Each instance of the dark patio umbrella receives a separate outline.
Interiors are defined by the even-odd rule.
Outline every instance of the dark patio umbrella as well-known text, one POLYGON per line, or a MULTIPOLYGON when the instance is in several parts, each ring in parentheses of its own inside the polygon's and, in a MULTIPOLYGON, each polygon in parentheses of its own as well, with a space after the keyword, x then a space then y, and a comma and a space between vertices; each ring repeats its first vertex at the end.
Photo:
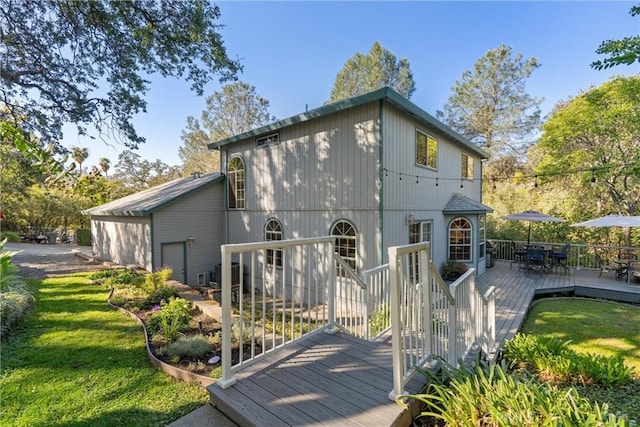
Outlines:
POLYGON ((529 222, 527 242, 528 246, 530 242, 531 222, 564 222, 564 219, 559 218, 539 212, 530 210, 529 210, 518 213, 508 215, 500 217, 501 219, 510 220, 514 220, 527 221, 529 222))

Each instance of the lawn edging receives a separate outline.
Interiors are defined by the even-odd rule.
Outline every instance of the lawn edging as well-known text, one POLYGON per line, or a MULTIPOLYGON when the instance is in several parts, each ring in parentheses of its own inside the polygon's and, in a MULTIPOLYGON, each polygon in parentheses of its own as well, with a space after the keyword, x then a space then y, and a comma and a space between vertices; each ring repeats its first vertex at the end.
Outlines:
POLYGON ((112 303, 111 302, 111 297, 115 289, 111 288, 107 301, 110 306, 128 315, 137 321, 142 327, 144 332, 146 352, 151 363, 165 373, 175 378, 189 382, 199 383, 206 388, 208 386, 216 382, 216 379, 197 374, 181 369, 162 361, 155 356, 152 351, 150 345, 148 332, 145 323, 134 313, 112 303))

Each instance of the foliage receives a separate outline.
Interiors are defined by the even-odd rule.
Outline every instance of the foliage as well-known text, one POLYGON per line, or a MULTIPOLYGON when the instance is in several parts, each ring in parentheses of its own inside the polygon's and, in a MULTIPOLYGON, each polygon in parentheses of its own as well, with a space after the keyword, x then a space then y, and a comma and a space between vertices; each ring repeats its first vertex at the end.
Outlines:
POLYGON ((220 171, 219 152, 208 150, 208 145, 223 139, 240 134, 267 124, 277 119, 268 112, 269 101, 256 93, 255 87, 243 82, 236 82, 222 87, 222 91, 216 91, 205 99, 206 105, 199 120, 191 116, 187 117, 187 126, 182 132, 183 147, 179 147, 179 155, 183 163, 183 174, 189 174, 196 172, 216 172, 220 171))
POLYGON ((45 142, 61 140, 63 123, 74 123, 81 134, 86 133, 86 126, 91 123, 101 135, 115 130, 125 137, 125 145, 132 148, 145 141, 135 131, 132 121, 133 116, 147 108, 144 96, 149 87, 148 75, 185 77, 195 92, 201 94, 205 85, 217 75, 223 80, 234 78, 241 66, 228 58, 219 31, 220 12, 217 6, 201 0, 174 0, 137 3, 103 0, 87 2, 69 2, 25 0, 1 3, 4 65, 0 71, 3 104, 0 110, 0 120, 18 123, 27 131, 38 131, 45 142))
POLYGON ((90 246, 91 244, 91 230, 89 229, 78 229, 77 228, 76 233, 77 244, 83 246, 90 246))
POLYGON ((8 281, 0 293, 0 337, 4 340, 12 331, 14 326, 24 318, 30 310, 35 300, 32 292, 23 281, 15 278, 8 281))
POLYGON ((118 288, 121 287, 134 284, 144 277, 141 274, 133 270, 121 268, 119 269, 107 269, 94 272, 89 275, 89 279, 96 281, 105 285, 105 286, 118 288))
POLYGON ((21 241, 21 237, 19 233, 11 231, 3 231, 1 232, 0 233, 0 240, 2 240, 6 239, 8 242, 17 243, 21 241))
POLYGON ((180 177, 180 169, 176 166, 169 166, 157 158, 154 162, 142 160, 138 154, 125 150, 119 154, 118 161, 115 167, 115 172, 112 178, 123 183, 125 187, 135 191, 143 190, 176 179, 180 177))
POLYGON ((415 84, 408 60, 404 58, 398 60, 392 52, 384 48, 377 40, 367 54, 357 53, 347 61, 342 69, 338 72, 332 89, 330 98, 327 103, 335 102, 343 99, 361 95, 388 86, 410 100, 415 88, 415 84))
POLYGON ((537 58, 523 59, 521 54, 513 55, 512 48, 502 45, 495 49, 490 50, 475 63, 474 69, 463 72, 462 79, 456 82, 453 88, 453 93, 442 111, 438 111, 437 116, 455 130, 480 147, 485 147, 494 158, 506 155, 522 155, 531 142, 531 136, 537 130, 540 123, 540 106, 542 99, 532 98, 525 90, 525 82, 539 65, 537 58))
POLYGON ((202 336, 195 336, 191 337, 180 337, 174 342, 170 344, 161 351, 171 358, 176 358, 180 359, 184 358, 199 359, 203 358, 211 352, 213 348, 206 337, 202 336))
MULTIPOLYGON (((624 64, 631 65, 636 62, 640 63, 640 35, 634 35, 618 40, 608 40, 601 43, 595 53, 602 55, 609 55, 603 60, 594 61, 590 66, 595 69, 601 70, 624 64)), ((632 17, 636 16, 640 16, 640 6, 632 6, 629 13, 632 17)))
POLYGON ((608 356, 593 354, 580 354, 568 348, 569 341, 564 342, 553 338, 531 335, 517 334, 514 338, 505 342, 504 347, 504 355, 515 364, 526 367, 532 367, 540 378, 546 381, 579 384, 622 385, 630 382, 632 378, 632 368, 625 366, 623 358, 619 356, 608 356))
POLYGON ((4 250, 4 247, 7 242, 6 238, 0 241, 0 291, 4 289, 8 284, 11 281, 19 278, 16 273, 18 272, 18 268, 12 263, 12 259, 18 252, 14 251, 4 250))
MULTIPOLYGON (((626 215, 637 215, 640 208, 640 77, 617 77, 599 87, 591 89, 567 102, 558 105, 543 127, 543 134, 536 147, 537 163, 535 171, 540 177, 562 171, 580 170, 584 172, 556 176, 554 180, 544 185, 554 190, 565 189, 559 196, 567 210, 564 217, 576 222, 610 213, 626 215)), ((629 234, 625 238, 626 245, 630 244, 629 234)))
POLYGON ((203 386, 175 380, 150 365, 146 352, 143 331, 136 321, 106 304, 107 289, 92 284, 85 275, 68 275, 29 283, 37 292, 36 308, 26 317, 21 327, 13 332, 10 340, 1 345, 0 387, 2 391, 2 424, 18 426, 73 425, 119 425, 152 426, 167 425, 206 403, 208 398, 203 386))
POLYGON ((79 147, 73 146, 75 147, 71 147, 71 155, 73 159, 78 165, 78 170, 81 177, 83 170, 82 165, 89 155, 89 150, 85 147, 79 147))
POLYGON ((383 304, 378 307, 378 309, 372 313, 369 318, 369 326, 370 336, 374 337, 376 336, 385 330, 390 326, 390 304, 383 304))
POLYGON ((149 327, 151 331, 162 334, 167 340, 172 341, 176 340, 180 332, 188 325, 192 318, 190 313, 191 305, 190 301, 180 298, 173 297, 168 300, 168 302, 162 303, 157 311, 153 313, 149 321, 149 327))
POLYGON ((509 374, 499 365, 478 365, 471 370, 455 370, 452 376, 446 378, 445 382, 431 382, 425 393, 413 395, 402 395, 399 399, 415 399, 425 404, 427 408, 420 414, 443 420, 448 426, 470 426, 488 425, 505 426, 509 425, 528 426, 552 425, 557 426, 592 425, 609 426, 628 426, 628 418, 610 413, 607 405, 592 404, 586 399, 579 396, 575 390, 561 391, 554 387, 513 374, 509 374))
POLYGON ((459 275, 463 274, 468 270, 468 266, 466 264, 458 262, 454 260, 449 260, 442 264, 441 273, 443 278, 447 279, 451 277, 452 273, 459 276, 459 275))
POLYGON ((172 269, 166 267, 160 270, 150 273, 144 276, 144 288, 148 295, 147 300, 147 304, 151 304, 158 303, 162 300, 167 300, 177 294, 174 286, 167 283, 167 281, 172 277, 172 269))

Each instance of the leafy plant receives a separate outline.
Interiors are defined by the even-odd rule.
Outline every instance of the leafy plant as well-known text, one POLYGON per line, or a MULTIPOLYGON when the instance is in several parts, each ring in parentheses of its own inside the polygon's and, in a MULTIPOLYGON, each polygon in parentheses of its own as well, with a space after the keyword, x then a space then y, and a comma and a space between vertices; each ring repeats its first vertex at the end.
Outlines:
POLYGON ((398 401, 404 405, 406 399, 415 399, 426 405, 421 417, 431 417, 442 420, 446 425, 475 427, 481 425, 510 426, 531 426, 550 425, 559 426, 592 425, 617 427, 629 425, 627 417, 609 413, 607 405, 593 404, 578 395, 575 389, 561 391, 556 388, 516 374, 509 374, 502 365, 477 364, 471 369, 460 369, 445 365, 444 372, 440 379, 430 383, 425 393, 399 396, 398 401))
POLYGON ((176 295, 175 287, 166 283, 172 277, 172 270, 166 267, 158 271, 147 274, 144 279, 144 289, 148 294, 147 303, 150 304, 158 303, 162 300, 167 300, 176 295))
POLYGON ((200 359, 209 354, 213 348, 206 337, 202 336, 197 336, 193 337, 180 337, 174 342, 165 347, 162 352, 171 358, 176 357, 179 359, 183 358, 200 359))
POLYGON ((633 368, 625 366, 623 357, 617 356, 609 356, 577 353, 569 348, 570 341, 562 341, 549 337, 521 334, 517 334, 514 338, 505 342, 503 355, 515 365, 533 368, 540 378, 547 381, 581 384, 620 385, 628 383, 632 380, 633 368))
POLYGON ((21 237, 19 233, 11 231, 4 231, 0 232, 0 240, 5 240, 9 242, 17 243, 21 241, 21 237))
POLYGON ((5 286, 12 280, 13 280, 19 277, 15 274, 19 270, 16 266, 12 264, 12 258, 19 252, 13 251, 5 251, 4 246, 8 240, 5 237, 0 243, 0 290, 4 289, 5 286))
POLYGON ((458 276, 464 274, 468 269, 467 265, 463 263, 460 263, 454 260, 449 260, 442 265, 441 270, 442 277, 446 279, 452 277, 454 275, 458 276))
POLYGON ((369 325, 370 335, 374 337, 381 333, 383 331, 390 326, 390 304, 383 304, 375 311, 370 315, 369 320, 369 325))
POLYGON ((165 336, 168 341, 175 341, 179 334, 189 323, 192 317, 190 313, 191 306, 191 302, 185 299, 172 297, 165 303, 161 303, 160 309, 151 316, 149 323, 150 329, 165 336))
POLYGON ((76 233, 77 244, 81 246, 91 246, 91 230, 89 229, 78 229, 77 228, 76 233))

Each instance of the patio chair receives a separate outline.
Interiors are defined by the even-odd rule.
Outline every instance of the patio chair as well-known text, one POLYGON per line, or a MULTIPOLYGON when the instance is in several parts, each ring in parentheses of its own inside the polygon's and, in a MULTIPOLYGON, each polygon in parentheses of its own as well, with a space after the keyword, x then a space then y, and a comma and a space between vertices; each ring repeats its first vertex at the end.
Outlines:
POLYGON ((523 248, 518 246, 515 241, 511 241, 511 245, 514 256, 514 260, 510 263, 510 270, 514 263, 516 263, 520 266, 524 264, 527 251, 523 248))
POLYGON ((640 261, 634 261, 630 263, 630 269, 629 273, 632 281, 640 281, 640 261))
POLYGON ((558 251, 554 251, 550 252, 551 264, 550 268, 554 268, 556 272, 559 267, 564 269, 569 274, 569 269, 567 265, 568 253, 571 245, 567 244, 562 247, 562 249, 558 251))
POLYGON ((628 252, 626 253, 620 253, 618 257, 618 261, 616 261, 617 266, 616 269, 616 280, 628 280, 629 276, 629 267, 632 262, 625 262, 628 260, 635 260, 638 258, 634 253, 628 252))
POLYGON ((533 269, 537 267, 540 272, 541 273, 545 272, 547 268, 545 261, 545 253, 543 247, 529 247, 526 251, 526 265, 527 269, 533 269))

